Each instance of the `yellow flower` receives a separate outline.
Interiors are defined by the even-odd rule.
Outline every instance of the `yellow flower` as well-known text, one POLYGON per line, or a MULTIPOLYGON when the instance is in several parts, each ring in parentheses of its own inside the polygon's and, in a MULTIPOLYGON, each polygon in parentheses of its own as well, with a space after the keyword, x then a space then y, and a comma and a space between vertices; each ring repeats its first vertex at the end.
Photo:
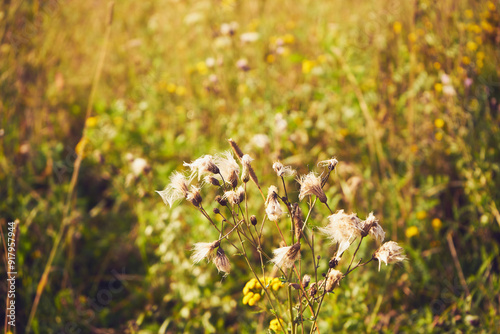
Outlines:
POLYGON ((401 22, 397 21, 393 23, 393 29, 396 34, 399 34, 400 33, 402 29, 402 25, 401 22))
POLYGON ((426 218, 427 217, 427 213, 424 211, 420 211, 416 213, 416 217, 418 220, 422 220, 426 218))
POLYGON ((270 54, 268 56, 267 54, 266 60, 267 62, 272 64, 273 63, 275 62, 275 55, 271 54, 270 54))
POLYGON ((444 120, 439 118, 435 120, 434 123, 437 128, 442 128, 445 124, 444 120))
POLYGON ((184 96, 186 94, 187 90, 184 86, 178 86, 175 91, 177 95, 182 96, 184 96))
POLYGON ((436 70, 440 70, 441 68, 441 64, 438 62, 434 62, 434 63, 433 65, 436 70))
POLYGON ((463 59, 462 60, 463 64, 468 65, 469 65, 471 61, 469 57, 465 56, 461 58, 463 59))
POLYGON ((292 44, 295 42, 295 38, 294 35, 290 34, 287 34, 283 36, 283 39, 284 43, 288 44, 292 44))
POLYGON ((83 155, 84 148, 85 146, 88 142, 88 138, 84 136, 81 139, 78 143, 75 148, 76 153, 79 155, 83 155))
POLYGON ((496 9, 496 7, 494 3, 490 1, 487 3, 487 5, 489 10, 491 11, 495 11, 496 9))
POLYGON ((472 18, 474 15, 473 11, 469 9, 465 11, 465 16, 468 18, 472 18))
POLYGON ((280 321, 281 320, 282 325, 283 324, 283 320, 280 318, 280 320, 279 320, 277 318, 272 320, 271 320, 269 328, 276 332, 281 331, 282 331, 282 327, 280 325, 280 321))
POLYGON ((168 83, 166 87, 167 91, 170 93, 174 93, 176 90, 176 85, 172 83, 168 83))
POLYGON ((411 226, 406 229, 405 234, 407 238, 411 238, 418 235, 419 233, 419 231, 417 227, 415 226, 411 226))
POLYGON ((438 132, 435 134, 435 138, 437 141, 441 141, 443 139, 443 135, 442 132, 438 132))
POLYGON ((473 52, 477 50, 478 47, 476 43, 472 41, 468 41, 466 45, 467 49, 473 52))
POLYGON ((416 33, 413 33, 413 32, 408 35, 408 40, 412 43, 416 42, 417 38, 417 37, 416 33))
POLYGON ((432 225, 435 230, 438 231, 441 229, 442 225, 442 221, 438 218, 434 218, 432 221, 432 225))
POLYGON ((90 128, 94 127, 98 124, 97 123, 98 118, 95 116, 93 117, 91 117, 87 118, 85 126, 90 128))
POLYGON ((434 88, 436 92, 440 93, 442 91, 443 85, 440 83, 435 83, 434 88))
POLYGON ((302 71, 305 75, 306 74, 310 73, 313 68, 314 68, 316 62, 308 60, 304 60, 302 63, 302 71))
POLYGON ((205 61, 201 61, 197 63, 196 66, 197 71, 201 74, 204 75, 208 73, 208 67, 206 65, 205 61))

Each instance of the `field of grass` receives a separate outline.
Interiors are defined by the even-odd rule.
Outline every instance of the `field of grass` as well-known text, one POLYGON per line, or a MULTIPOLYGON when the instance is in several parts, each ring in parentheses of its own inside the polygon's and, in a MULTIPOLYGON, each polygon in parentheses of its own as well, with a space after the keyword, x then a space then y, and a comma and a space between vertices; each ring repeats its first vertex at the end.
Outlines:
MULTIPOLYGON (((385 230, 387 240, 396 240, 409 258, 400 265, 361 267, 325 299, 318 323, 321 332, 495 332, 500 326, 500 3, 496 1, 371 0, 354 3, 343 1, 287 1, 199 0, 116 1, 12 0, 0 3, 0 224, 6 238, 9 222, 18 220, 16 251, 16 327, 1 326, 12 333, 98 333, 248 333, 268 331, 272 315, 264 302, 251 306, 243 304, 243 288, 252 277, 242 256, 227 248, 233 271, 225 279, 210 263, 191 264, 192 244, 216 240, 220 234, 186 200, 168 208, 154 191, 164 189, 172 172, 185 170, 181 163, 229 149, 229 137, 254 159, 252 164, 266 194, 269 185, 281 186, 271 166, 276 159, 294 167, 299 175, 322 170, 316 163, 334 157, 340 162, 324 188, 330 208, 367 217, 372 210, 385 230)), ((318 236, 319 272, 325 272, 334 247, 318 236)), ((258 189, 249 182, 250 209, 262 220, 265 213, 258 189)), ((330 211, 319 205, 312 214, 311 234, 325 224, 330 211)), ((8 269, 1 262, 0 311, 6 303, 8 269)), ((204 207, 211 213, 216 193, 208 185, 201 189, 204 207)), ((266 248, 279 248, 279 234, 269 231, 266 248)), ((295 202, 299 194, 299 186, 289 178, 289 195, 295 202)), ((362 244, 360 255, 369 258, 375 244, 362 244)))

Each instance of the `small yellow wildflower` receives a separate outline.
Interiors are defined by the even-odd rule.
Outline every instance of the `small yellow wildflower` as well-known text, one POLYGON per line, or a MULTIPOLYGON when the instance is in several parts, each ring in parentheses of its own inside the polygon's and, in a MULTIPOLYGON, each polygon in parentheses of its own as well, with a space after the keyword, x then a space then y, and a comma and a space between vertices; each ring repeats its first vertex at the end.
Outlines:
POLYGON ((434 88, 436 92, 440 93, 442 91, 443 85, 440 83, 435 83, 434 88))
POLYGON ((463 64, 468 65, 472 62, 471 61, 469 57, 465 56, 461 58, 463 59, 462 60, 463 64))
POLYGON ((281 318, 279 321, 276 317, 276 319, 271 320, 269 328, 275 332, 282 331, 282 327, 280 325, 280 320, 283 325, 283 321, 281 318))
POLYGON ((302 72, 305 74, 307 74, 311 72, 311 71, 314 67, 315 66, 315 62, 310 60, 304 60, 302 63, 302 72))
POLYGON ((295 38, 294 35, 290 34, 287 34, 283 36, 283 39, 284 43, 288 44, 292 44, 295 42, 295 38))
POLYGON ((438 218, 434 218, 432 221, 432 225, 435 230, 438 231, 442 228, 442 221, 438 218))
POLYGON ((411 238, 418 235, 419 233, 419 231, 417 227, 415 226, 411 226, 406 229, 405 234, 407 238, 411 238))
POLYGON ((268 56, 267 54, 266 61, 266 62, 271 64, 275 62, 275 55, 271 54, 269 54, 268 56))
POLYGON ((166 87, 167 91, 167 92, 172 93, 174 93, 175 92, 177 87, 176 86, 176 85, 172 83, 168 83, 166 87))
POLYGON ((482 60, 485 58, 485 53, 481 51, 477 52, 476 56, 479 61, 479 59, 482 60))
POLYGON ((427 218, 427 215, 426 211, 420 211, 416 213, 416 217, 418 220, 422 220, 426 218, 427 218))
POLYGON ((85 146, 88 142, 88 138, 84 136, 81 139, 78 143, 75 148, 75 152, 79 155, 83 155, 83 151, 85 146))
POLYGON ((435 127, 439 128, 443 128, 443 127, 445 124, 444 120, 440 118, 439 118, 434 121, 435 127))
POLYGON ((186 94, 187 90, 184 86, 178 86, 175 91, 175 93, 179 96, 184 96, 186 94))
POLYGON ((418 152, 418 146, 414 144, 410 146, 410 149, 412 153, 414 153, 418 152))
POLYGON ((204 75, 208 73, 208 68, 205 62, 206 61, 201 61, 196 64, 196 70, 202 75, 204 75))
POLYGON ((87 118, 86 123, 86 127, 87 127, 91 128, 96 126, 97 124, 97 120, 99 119, 95 116, 93 117, 91 117, 87 118))
POLYGON ((490 1, 487 3, 487 5, 489 10, 491 11, 495 11, 496 9, 496 7, 494 3, 490 1))
POLYGON ((346 128, 342 128, 339 130, 339 134, 343 137, 345 137, 349 135, 349 130, 346 128))
POLYGON ((476 64, 479 69, 483 68, 484 64, 483 60, 478 59, 476 63, 476 64))
POLYGON ((401 22, 397 21, 396 22, 395 21, 393 25, 393 29, 395 33, 396 34, 400 34, 402 29, 402 25, 401 22))
POLYGON ((443 135, 442 132, 438 132, 435 134, 435 138, 437 141, 441 141, 443 139, 443 135))
POLYGON ((474 14, 472 10, 469 9, 465 11, 465 16, 470 19, 471 18, 473 18, 474 14))
POLYGON ((320 63, 326 63, 327 61, 328 60, 326 55, 320 55, 317 57, 317 61, 320 63))
POLYGON ((433 65, 436 70, 440 70, 441 68, 441 64, 438 62, 434 62, 434 63, 433 65))
POLYGON ((412 43, 416 42, 417 38, 417 37, 416 33, 413 33, 413 32, 408 35, 408 40, 412 43))
POLYGON ((467 49, 473 52, 477 50, 478 47, 476 43, 472 41, 468 41, 466 45, 467 49))
POLYGON ((482 42, 482 38, 481 36, 477 36, 475 37, 475 41, 478 45, 482 45, 483 41, 482 42))

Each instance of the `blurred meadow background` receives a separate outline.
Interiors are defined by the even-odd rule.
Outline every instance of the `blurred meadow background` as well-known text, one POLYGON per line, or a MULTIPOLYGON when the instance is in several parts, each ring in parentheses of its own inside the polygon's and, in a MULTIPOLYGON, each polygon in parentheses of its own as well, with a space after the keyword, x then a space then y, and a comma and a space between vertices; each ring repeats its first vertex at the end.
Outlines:
MULTIPOLYGON (((363 268, 326 299, 320 323, 321 332, 494 332, 500 328, 500 166, 500 4, 496 1, 373 0, 369 1, 245 1, 241 0, 183 1, 115 1, 112 21, 107 1, 11 0, 0 4, 0 221, 5 234, 7 223, 19 218, 16 290, 17 324, 12 333, 24 333, 29 320, 32 333, 245 333, 265 331, 272 317, 242 303, 242 288, 251 277, 243 260, 232 254, 233 272, 224 280, 211 264, 191 265, 191 245, 218 235, 186 201, 168 209, 154 191, 164 188, 171 173, 199 156, 229 149, 227 138, 233 138, 251 157, 263 188, 278 182, 271 166, 278 159, 304 173, 317 169, 316 162, 336 156, 339 168, 325 187, 330 207, 365 216, 373 210, 390 238, 403 246, 410 260, 398 266, 363 268)), ((328 213, 320 207, 313 218, 316 225, 323 225, 328 213)), ((204 205, 211 211, 214 192, 204 187, 204 205)), ((0 284, 0 305, 5 305, 6 284, 0 284)), ((325 242, 322 268, 327 268, 328 246, 325 242)), ((297 197, 299 188, 290 181, 291 197, 297 197)), ((361 247, 362 256, 370 256, 370 249, 361 247)), ((7 276, 3 264, 0 269, 2 279, 7 276)))

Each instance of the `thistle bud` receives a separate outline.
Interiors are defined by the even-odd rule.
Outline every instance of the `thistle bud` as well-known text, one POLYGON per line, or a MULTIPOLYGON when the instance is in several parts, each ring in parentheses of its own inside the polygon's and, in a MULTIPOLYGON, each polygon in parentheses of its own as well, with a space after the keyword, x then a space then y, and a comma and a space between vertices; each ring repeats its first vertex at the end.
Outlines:
POLYGON ((313 282, 310 287, 309 290, 309 294, 311 297, 315 296, 318 290, 317 288, 317 284, 314 282, 313 282))
POLYGON ((299 206, 297 202, 293 204, 292 212, 292 216, 294 224, 295 234, 296 239, 299 241, 302 235, 303 222, 302 217, 302 211, 299 206))
POLYGON ((217 208, 214 208, 213 210, 214 214, 219 214, 220 212, 221 211, 217 208))
POLYGON ((338 261, 339 262, 337 257, 335 255, 329 262, 329 268, 333 269, 338 265, 338 261))
POLYGON ((215 201, 219 203, 222 206, 226 206, 227 204, 227 200, 219 195, 218 194, 215 198, 215 201))
POLYGON ((209 183, 213 185, 219 187, 217 186, 221 186, 220 185, 219 179, 218 181, 214 176, 208 175, 210 176, 206 176, 204 179, 206 183, 209 183))
POLYGON ((256 219, 255 215, 253 215, 250 217, 250 221, 253 226, 256 226, 257 224, 257 217, 256 219))

